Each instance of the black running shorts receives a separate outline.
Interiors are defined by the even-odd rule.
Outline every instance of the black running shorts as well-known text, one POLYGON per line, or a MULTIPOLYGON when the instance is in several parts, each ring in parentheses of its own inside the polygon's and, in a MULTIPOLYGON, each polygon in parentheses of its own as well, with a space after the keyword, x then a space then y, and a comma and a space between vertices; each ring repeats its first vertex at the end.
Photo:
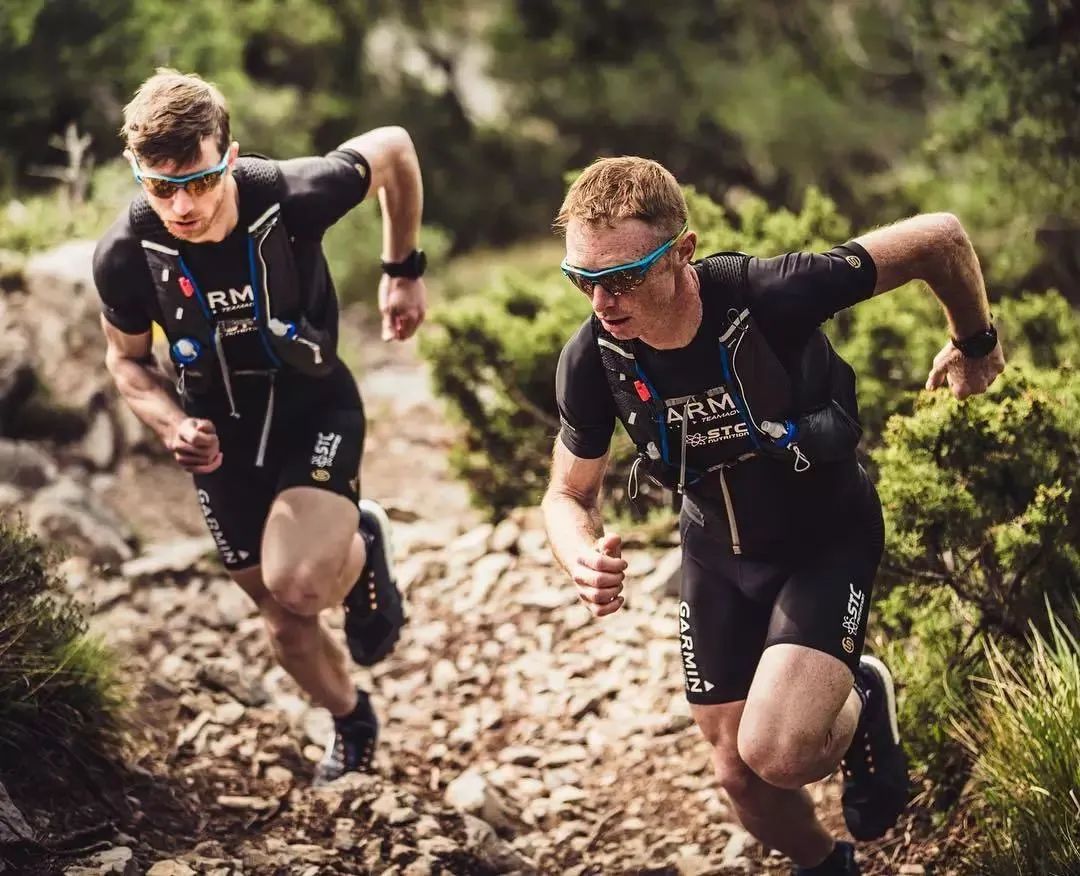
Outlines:
POLYGON ((271 505, 278 494, 291 487, 307 486, 342 495, 355 504, 359 496, 359 472, 365 432, 365 419, 362 406, 307 411, 301 416, 275 418, 262 467, 254 465, 260 437, 258 416, 235 422, 219 419, 215 421, 223 455, 222 465, 211 474, 194 475, 198 501, 225 567, 231 571, 259 565, 262 533, 271 505))
POLYGON ((862 652, 874 580, 884 545, 884 530, 880 501, 864 472, 862 489, 842 516, 829 522, 829 533, 755 558, 734 555, 726 535, 726 520, 691 502, 685 502, 680 522, 683 550, 681 599, 679 609, 679 639, 687 699, 693 704, 716 704, 745 700, 761 655, 771 645, 785 643, 802 645, 834 656, 853 670, 862 652))

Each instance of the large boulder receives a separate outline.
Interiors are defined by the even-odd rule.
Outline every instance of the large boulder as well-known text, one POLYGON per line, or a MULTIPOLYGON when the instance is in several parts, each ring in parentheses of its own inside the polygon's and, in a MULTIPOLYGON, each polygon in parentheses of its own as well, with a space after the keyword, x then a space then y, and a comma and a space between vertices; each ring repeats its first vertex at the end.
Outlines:
POLYGON ((27 518, 30 528, 41 538, 60 542, 79 555, 85 556, 95 563, 112 566, 130 559, 134 554, 132 547, 135 539, 130 527, 107 510, 99 497, 89 488, 70 478, 63 477, 51 485, 37 492, 33 497, 27 511, 27 518))
POLYGON ((50 456, 37 447, 29 443, 7 440, 0 437, 0 482, 10 484, 23 489, 37 490, 46 486, 57 478, 57 466, 50 456))
POLYGON ((104 371, 104 342, 100 327, 100 301, 96 293, 92 270, 93 241, 73 241, 31 257, 24 268, 25 295, 12 296, 21 311, 18 320, 32 335, 39 374, 55 396, 79 407, 89 394, 85 388, 88 360, 104 371))

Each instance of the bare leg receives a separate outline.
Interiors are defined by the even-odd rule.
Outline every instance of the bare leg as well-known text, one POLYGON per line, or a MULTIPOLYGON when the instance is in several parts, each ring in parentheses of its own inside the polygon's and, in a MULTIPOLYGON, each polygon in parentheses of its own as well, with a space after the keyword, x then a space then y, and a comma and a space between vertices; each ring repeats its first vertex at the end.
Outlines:
POLYGON ((692 705, 691 709, 695 720, 712 747, 714 768, 719 784, 726 792, 743 827, 764 845, 782 852, 800 866, 816 866, 830 854, 834 844, 833 839, 817 819, 811 798, 805 790, 780 788, 765 782, 740 757, 738 746, 739 728, 746 701, 717 705, 692 705))
POLYGON ((852 739, 861 707, 858 695, 854 692, 852 673, 839 659, 808 647, 792 644, 779 644, 767 648, 762 656, 747 698, 738 733, 738 750, 743 761, 767 782, 778 787, 795 789, 828 776, 837 768, 852 739))
POLYGON ((297 615, 279 605, 263 584, 260 566, 233 572, 233 578, 254 600, 265 621, 274 653, 279 663, 316 705, 326 708, 335 716, 347 715, 355 707, 357 699, 356 689, 349 677, 347 655, 318 616, 297 615))
POLYGON ((278 603, 293 613, 307 616, 340 604, 357 579, 366 559, 364 541, 358 532, 359 512, 355 504, 345 497, 310 487, 295 487, 280 492, 271 507, 262 537, 262 568, 265 585, 278 603))

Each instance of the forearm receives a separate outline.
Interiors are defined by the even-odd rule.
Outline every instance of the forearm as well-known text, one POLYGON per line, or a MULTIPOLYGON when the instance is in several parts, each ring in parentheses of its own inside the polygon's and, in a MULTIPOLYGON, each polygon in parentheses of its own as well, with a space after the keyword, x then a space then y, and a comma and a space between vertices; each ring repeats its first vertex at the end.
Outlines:
POLYGON ((418 162, 414 152, 410 152, 411 160, 406 160, 395 177, 397 183, 380 188, 378 193, 382 217, 383 242, 382 259, 389 262, 401 261, 419 246, 419 230, 422 213, 422 186, 418 162))
POLYGON ((856 239, 871 255, 877 269, 876 295, 916 279, 925 281, 943 306, 952 336, 958 338, 968 337, 990 325, 990 310, 981 269, 968 235, 957 218, 947 212, 917 216, 869 233, 856 239))
POLYGON ((564 570, 570 572, 572 567, 582 555, 593 549, 598 539, 603 538, 604 530, 602 516, 596 503, 586 503, 579 499, 564 493, 549 490, 542 502, 542 509, 550 546, 557 561, 564 570))
POLYGON ((107 368, 112 376, 121 395, 140 421, 153 430, 164 443, 186 416, 176 401, 170 381, 151 356, 146 363, 110 354, 106 359, 107 368))

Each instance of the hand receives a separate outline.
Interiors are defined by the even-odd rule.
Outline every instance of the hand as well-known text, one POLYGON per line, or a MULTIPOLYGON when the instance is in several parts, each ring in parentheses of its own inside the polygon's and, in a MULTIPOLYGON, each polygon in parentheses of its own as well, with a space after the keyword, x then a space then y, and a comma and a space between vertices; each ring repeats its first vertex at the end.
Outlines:
POLYGON ((426 312, 426 288, 422 278, 392 278, 384 274, 380 282, 378 297, 380 311, 382 315, 382 340, 405 340, 413 334, 424 319, 426 312))
POLYGON ((947 384, 957 399, 984 392, 1004 369, 1006 362, 999 342, 987 356, 977 358, 966 358, 953 344, 950 340, 934 358, 933 366, 924 387, 929 391, 947 384))
POLYGON ((221 464, 223 458, 215 426, 210 420, 189 417, 180 421, 172 434, 165 442, 168 449, 173 452, 174 457, 181 467, 193 474, 207 474, 217 469, 221 464))
POLYGON ((621 558, 621 538, 616 535, 607 535, 597 540, 594 549, 587 551, 576 562, 570 572, 580 596, 594 616, 599 617, 616 612, 624 603, 625 599, 620 594, 623 588, 624 573, 628 563, 621 558))

